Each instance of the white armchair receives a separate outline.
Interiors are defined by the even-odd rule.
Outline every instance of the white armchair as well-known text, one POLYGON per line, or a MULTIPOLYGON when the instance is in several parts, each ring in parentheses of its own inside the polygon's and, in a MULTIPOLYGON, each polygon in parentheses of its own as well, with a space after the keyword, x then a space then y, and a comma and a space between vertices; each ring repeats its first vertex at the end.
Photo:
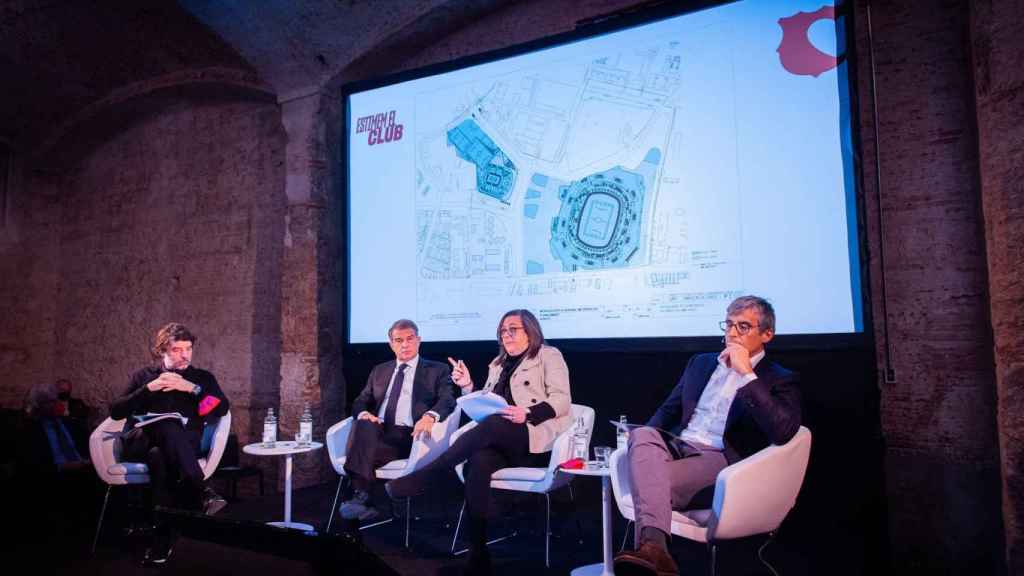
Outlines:
MULTIPOLYGON (((787 444, 769 446, 752 455, 721 470, 716 479, 712 508, 672 512, 671 534, 709 544, 711 552, 711 574, 716 571, 717 542, 765 533, 773 534, 795 504, 807 467, 811 444, 811 432, 803 426, 787 444)), ((612 486, 619 512, 630 522, 635 520, 630 472, 625 448, 612 453, 610 460, 612 486)))
MULTIPOLYGON (((446 419, 433 425, 430 434, 414 440, 408 458, 391 461, 375 470, 377 479, 388 480, 406 475, 430 463, 446 450, 461 418, 461 409, 457 405, 446 419)), ((332 466, 340 476, 326 529, 329 533, 338 504, 341 489, 346 473, 344 469, 348 440, 355 418, 349 417, 330 427, 326 434, 325 441, 332 466)), ((405 547, 409 546, 411 499, 406 499, 406 518, 405 547)), ((390 522, 392 518, 359 528, 364 529, 390 522)))
MULTIPOLYGON (((517 491, 544 494, 546 500, 545 557, 546 566, 550 567, 549 555, 550 549, 550 493, 569 484, 573 477, 568 474, 558 474, 558 465, 570 459, 572 438, 577 420, 582 417, 586 432, 588 449, 595 421, 595 410, 587 406, 573 404, 571 408, 573 425, 557 437, 554 442, 548 466, 544 468, 534 467, 512 467, 499 469, 492 476, 490 486, 494 489, 517 491)), ((465 509, 465 502, 460 513, 451 549, 454 554, 457 539, 465 509)), ((452 437, 453 443, 463 434, 478 424, 471 422, 458 430, 452 437)), ((460 480, 465 481, 463 472, 464 462, 455 467, 460 480)))
MULTIPOLYGON (((121 434, 124 427, 124 420, 114 420, 108 417, 90 434, 89 445, 91 461, 100 479, 108 485, 92 546, 93 553, 99 537, 112 486, 146 484, 150 481, 147 464, 139 462, 127 462, 121 460, 121 434)), ((214 426, 209 452, 197 460, 204 474, 204 479, 209 478, 215 471, 223 454, 230 433, 231 415, 229 411, 222 418, 206 422, 207 427, 214 426)))

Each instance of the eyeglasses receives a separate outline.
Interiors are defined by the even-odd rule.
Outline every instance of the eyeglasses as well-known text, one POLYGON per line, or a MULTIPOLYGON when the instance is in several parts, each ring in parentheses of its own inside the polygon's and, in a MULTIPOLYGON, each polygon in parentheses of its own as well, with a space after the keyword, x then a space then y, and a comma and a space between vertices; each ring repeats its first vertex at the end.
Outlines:
POLYGON ((725 320, 718 323, 723 332, 728 333, 732 328, 736 328, 738 334, 742 336, 748 334, 752 328, 757 328, 760 324, 754 324, 744 321, 734 323, 730 320, 725 320))
POLYGON ((523 330, 523 326, 507 326, 509 327, 499 329, 498 333, 500 338, 507 334, 510 338, 515 338, 517 334, 523 330))

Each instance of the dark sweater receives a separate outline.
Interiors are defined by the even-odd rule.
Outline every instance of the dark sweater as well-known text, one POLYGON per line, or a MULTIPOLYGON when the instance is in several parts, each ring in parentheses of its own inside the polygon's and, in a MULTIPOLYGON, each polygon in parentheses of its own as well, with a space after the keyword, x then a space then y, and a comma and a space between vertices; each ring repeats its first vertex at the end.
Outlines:
POLYGON ((511 392, 510 383, 511 375, 519 365, 525 357, 525 353, 517 356, 507 355, 502 364, 502 371, 497 382, 492 390, 493 393, 503 397, 509 405, 515 405, 511 392))
POLYGON ((125 431, 129 429, 135 424, 129 417, 150 412, 158 413, 177 412, 188 419, 185 429, 201 431, 203 420, 198 411, 200 401, 207 396, 215 396, 221 402, 207 417, 220 417, 228 413, 229 403, 215 378, 210 372, 190 366, 178 373, 185 379, 203 388, 199 396, 179 391, 150 391, 145 385, 159 376, 163 370, 158 365, 141 369, 133 375, 124 394, 112 402, 110 413, 112 419, 126 419, 125 431))

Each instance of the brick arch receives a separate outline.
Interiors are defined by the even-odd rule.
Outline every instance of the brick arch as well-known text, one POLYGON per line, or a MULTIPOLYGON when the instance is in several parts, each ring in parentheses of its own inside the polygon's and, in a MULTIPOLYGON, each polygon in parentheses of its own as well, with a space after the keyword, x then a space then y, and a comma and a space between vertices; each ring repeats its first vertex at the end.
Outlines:
POLYGON ((407 24, 381 36, 380 40, 368 46, 359 54, 355 56, 325 84, 326 91, 335 92, 344 83, 386 73, 401 71, 411 55, 426 49, 439 40, 454 34, 458 31, 473 25, 481 19, 516 3, 511 0, 449 0, 431 8, 407 24))
POLYGON ((235 68, 209 67, 174 72, 146 80, 128 84, 116 89, 106 96, 69 115, 67 119, 44 136, 31 148, 29 157, 32 164, 46 158, 49 166, 63 165, 78 157, 83 150, 142 115, 150 113, 154 107, 170 99, 212 98, 216 99, 265 101, 276 104, 276 94, 254 72, 235 68))

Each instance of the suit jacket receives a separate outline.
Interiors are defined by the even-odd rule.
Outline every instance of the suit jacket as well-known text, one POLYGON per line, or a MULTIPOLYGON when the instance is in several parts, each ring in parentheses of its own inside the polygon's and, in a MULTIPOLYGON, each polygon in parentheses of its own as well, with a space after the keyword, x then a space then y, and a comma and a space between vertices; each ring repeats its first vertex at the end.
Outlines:
MULTIPOLYGON (((430 360, 420 356, 414 376, 411 402, 413 423, 417 421, 428 411, 436 412, 442 422, 452 411, 455 404, 449 366, 444 363, 430 360)), ((366 410, 376 416, 385 399, 386 392, 397 364, 396 359, 376 365, 371 371, 366 386, 352 404, 352 415, 355 416, 366 410)))
MULTIPOLYGON (((570 384, 568 368, 559 350, 544 344, 535 357, 523 359, 510 378, 509 387, 513 399, 516 405, 528 408, 542 402, 547 402, 555 412, 555 417, 535 425, 527 423, 531 453, 543 453, 551 450, 556 436, 572 425, 570 384)), ((501 374, 502 368, 500 356, 491 361, 486 382, 483 389, 487 391, 492 391, 501 374)))
MULTIPOLYGON (((723 438, 725 456, 729 464, 744 458, 771 444, 784 444, 795 435, 801 424, 801 400, 797 374, 764 358, 753 368, 757 378, 738 390, 728 413, 723 438)), ((689 423, 705 387, 718 364, 718 353, 705 353, 692 357, 677 385, 646 425, 679 433, 689 423)))

